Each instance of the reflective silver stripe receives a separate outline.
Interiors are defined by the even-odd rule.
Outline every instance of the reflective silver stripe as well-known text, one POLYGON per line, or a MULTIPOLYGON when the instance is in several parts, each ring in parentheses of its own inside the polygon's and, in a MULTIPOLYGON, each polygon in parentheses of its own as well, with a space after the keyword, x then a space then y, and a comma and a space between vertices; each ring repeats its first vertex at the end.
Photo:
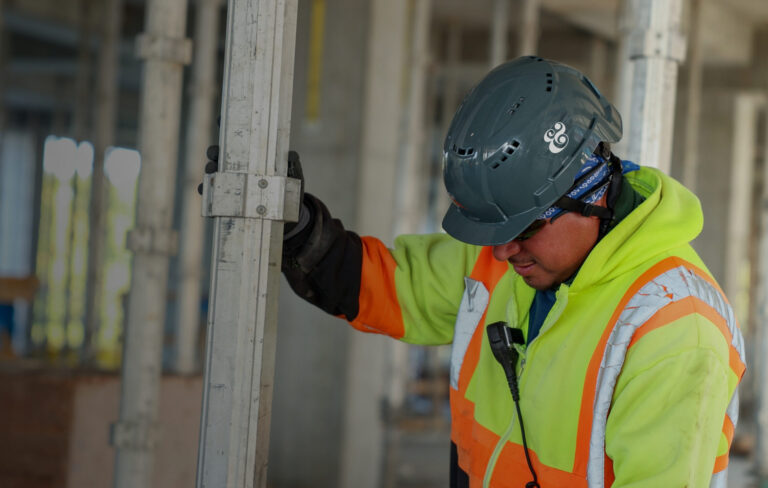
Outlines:
POLYGON ((450 376, 450 385, 458 391, 458 380, 463 361, 472 336, 484 313, 489 301, 489 293, 485 286, 482 282, 465 277, 465 289, 455 323, 454 336, 452 346, 450 376))
MULTIPOLYGON (((743 339, 739 330, 731 307, 716 288, 690 270, 680 266, 664 273, 644 285, 629 301, 619 317, 608 339, 598 374, 594 404, 587 475, 589 488, 602 488, 604 483, 605 432, 608 412, 610 408, 615 386, 623 365, 629 345, 636 330, 649 320, 658 311, 671 303, 694 296, 711 306, 725 320, 733 338, 731 344, 738 352, 743 363, 745 359, 743 339)), ((738 419, 732 415, 731 406, 738 409, 738 398, 735 394, 728 409, 728 416, 734 421, 738 419)))
POLYGON ((727 488, 727 467, 726 469, 717 473, 713 474, 709 486, 711 488, 727 488))

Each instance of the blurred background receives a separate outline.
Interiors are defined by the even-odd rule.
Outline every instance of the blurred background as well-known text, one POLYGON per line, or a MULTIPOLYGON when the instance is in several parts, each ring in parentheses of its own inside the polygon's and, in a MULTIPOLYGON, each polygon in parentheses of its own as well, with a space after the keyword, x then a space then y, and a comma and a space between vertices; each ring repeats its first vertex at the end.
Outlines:
MULTIPOLYGON (((134 245, 129 245, 141 202, 142 146, 164 147, 165 201, 146 211, 164 214, 179 243, 166 249, 167 283, 160 294, 162 371, 158 390, 147 392, 160 406, 152 428, 153 486, 192 486, 196 473, 212 252, 212 223, 201 217, 197 186, 202 177, 207 145, 217 142, 222 80, 225 69, 226 1, 180 0, 170 26, 156 25, 145 0, 0 0, 0 487, 101 487, 113 484, 121 385, 125 330, 143 325, 128 318, 134 245), (181 82, 154 80, 155 97, 180 99, 178 114, 165 114, 173 136, 153 141, 141 109, 148 82, 141 76, 149 61, 175 64, 181 82)), ((625 120, 625 139, 614 149, 618 155, 667 170, 700 196, 705 218, 704 230, 694 244, 732 301, 744 333, 751 361, 741 389, 742 413, 733 447, 729 487, 768 486, 768 411, 761 408, 767 378, 761 373, 766 320, 768 252, 768 1, 758 0, 298 0, 290 146, 302 155, 307 190, 319 196, 347 227, 391 243, 399 233, 438 232, 447 203, 441 180, 442 140, 454 112, 466 92, 493 66, 526 53, 555 59, 582 70, 617 105, 625 120)), ((295 298, 283 279, 280 291, 267 485, 277 488, 322 487, 439 487, 448 485, 449 417, 447 401, 450 346, 417 347, 359 333, 295 298)))

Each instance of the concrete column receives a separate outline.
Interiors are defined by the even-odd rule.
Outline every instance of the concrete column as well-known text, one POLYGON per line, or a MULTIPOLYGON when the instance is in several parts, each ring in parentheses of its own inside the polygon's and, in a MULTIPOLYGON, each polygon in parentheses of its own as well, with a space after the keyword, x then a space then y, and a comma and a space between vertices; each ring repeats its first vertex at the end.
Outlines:
POLYGON ((94 155, 89 213, 90 223, 88 246, 84 336, 81 352, 81 361, 87 364, 92 362, 95 354, 93 339, 99 330, 103 287, 103 274, 106 232, 106 217, 108 202, 105 183, 104 164, 107 148, 113 144, 116 125, 116 111, 118 96, 118 75, 119 56, 118 49, 122 22, 123 0, 109 0, 103 3, 102 34, 99 55, 97 85, 95 94, 93 139, 94 155))
POLYGON ((624 0, 624 18, 621 23, 623 42, 620 52, 622 56, 620 68, 624 72, 620 74, 619 108, 624 120, 624 140, 617 147, 617 151, 625 158, 669 172, 671 161, 671 152, 678 64, 684 59, 685 40, 681 32, 682 0, 624 0))
MULTIPOLYGON (((363 90, 369 29, 369 1, 351 0, 313 1, 300 4, 298 13, 297 44, 291 135, 291 147, 301 153, 307 191, 317 196, 326 204, 334 217, 340 219, 347 228, 354 230, 358 212, 358 177, 362 135, 363 90), (315 39, 323 37, 322 50, 317 50, 315 39)), ((276 487, 339 487, 343 421, 345 417, 349 343, 352 337, 361 334, 339 319, 328 314, 297 297, 285 280, 281 280, 280 301, 269 466, 269 483, 276 487), (301 469, 296 469, 296 459, 301 459, 301 469)), ((377 373, 366 366, 356 365, 373 374, 377 373)))
MULTIPOLYGON (((448 33, 446 59, 444 63, 448 69, 443 70, 444 76, 442 103, 440 126, 440 135, 438 150, 442 155, 442 144, 451 122, 460 102, 459 82, 456 73, 461 62, 462 28, 458 22, 453 22, 449 28, 448 33)), ((442 180, 442 172, 440 170, 436 201, 435 226, 441 230, 442 220, 451 202, 442 180)))
POLYGON ((701 0, 689 0, 688 9, 689 9, 688 56, 686 67, 688 76, 687 85, 687 100, 685 118, 685 139, 684 143, 682 181, 685 186, 692 191, 696 193, 696 183, 698 172, 700 154, 699 149, 699 141, 703 80, 703 68, 700 27, 701 21, 701 0))
POLYGON ((511 0, 494 0, 491 12, 491 37, 490 68, 494 68, 508 59, 508 31, 510 3, 511 0))
POLYGON ((116 448, 115 483, 116 488, 151 487, 155 447, 159 433, 157 422, 169 256, 175 253, 176 237, 172 228, 173 192, 177 165, 183 65, 190 61, 192 44, 185 37, 187 0, 149 0, 146 5, 145 32, 136 38, 137 55, 144 60, 139 123, 139 149, 143 160, 138 185, 138 204, 135 228, 128 233, 128 247, 134 253, 131 282, 124 336, 124 350, 119 421, 113 426, 112 441, 116 448))
MULTIPOLYGON (((762 175, 763 188, 760 196, 759 243, 757 270, 757 319, 753 322, 759 325, 754 333, 756 342, 751 356, 756 364, 752 364, 754 380, 757 412, 756 419, 756 448, 754 454, 753 466, 758 479, 758 486, 765 486, 768 481, 768 387, 768 357, 765 353, 768 349, 768 144, 764 147, 762 175)), ((765 127, 764 140, 768 140, 768 127, 765 127)))
POLYGON ((758 138, 757 133, 759 114, 765 109, 766 99, 764 93, 741 93, 734 98, 734 122, 733 126, 730 189, 726 235, 728 236, 726 247, 724 289, 735 310, 745 336, 749 336, 749 278, 751 266, 749 259, 749 243, 752 236, 751 228, 753 203, 753 183, 755 171, 755 162, 758 138))
POLYGON ((610 99, 608 91, 609 87, 607 82, 608 76, 607 59, 608 61, 608 49, 607 42, 603 39, 599 37, 593 37, 590 42, 591 46, 589 60, 589 71, 588 76, 593 83, 610 99))
POLYGON ((217 62, 216 58, 219 34, 219 14, 223 0, 197 0, 195 21, 192 84, 190 91, 190 111, 186 129, 185 176, 184 176, 180 249, 179 306, 174 366, 177 373, 192 374, 198 367, 197 347, 199 337, 202 253, 204 236, 204 220, 201 215, 200 195, 196 191, 202 175, 206 148, 211 142, 214 102, 219 88, 216 84, 217 62))
MULTIPOLYGON (((394 204, 388 204, 396 192, 398 160, 401 156, 399 149, 399 127, 402 103, 401 83, 404 66, 405 40, 407 36, 407 0, 372 0, 371 5, 365 93, 359 186, 359 208, 356 229, 362 235, 374 235, 391 243, 394 227, 394 204)), ((377 487, 382 477, 384 438, 381 407, 391 366, 387 364, 391 349, 390 339, 369 334, 354 334, 351 339, 347 372, 347 408, 343 427, 340 487, 344 488, 377 487)))
MULTIPOLYGON (((432 0, 415 0, 411 23, 410 70, 407 109, 406 129, 403 135, 404 152, 397 181, 397 198, 395 204, 397 219, 395 223, 395 235, 424 232, 426 225, 428 196, 429 192, 429 159, 425 144, 425 133, 428 123, 425 117, 427 80, 431 55, 429 49, 432 4, 432 0)), ((409 364, 407 343, 395 342, 392 346, 392 374, 389 380, 389 401, 392 408, 397 409, 402 406, 405 396, 409 364)))
POLYGON ((522 0, 521 11, 521 23, 519 27, 519 33, 518 56, 538 54, 539 20, 539 0, 522 0))

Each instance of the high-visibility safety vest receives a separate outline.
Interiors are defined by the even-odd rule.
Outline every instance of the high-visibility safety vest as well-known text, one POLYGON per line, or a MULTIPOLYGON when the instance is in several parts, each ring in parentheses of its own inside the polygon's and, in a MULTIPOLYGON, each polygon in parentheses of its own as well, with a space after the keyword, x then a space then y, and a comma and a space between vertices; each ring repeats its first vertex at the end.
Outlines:
MULTIPOLYGON (((745 370, 744 344, 734 314, 723 293, 689 243, 700 233, 703 221, 698 199, 673 179, 656 170, 645 167, 624 176, 646 200, 615 227, 593 249, 570 285, 560 284, 555 302, 536 337, 527 347, 517 365, 521 406, 530 456, 542 487, 665 486, 724 486, 730 446, 738 413, 737 386, 745 370)), ((416 344, 452 344, 450 384, 453 441, 457 446, 459 466, 468 475, 471 487, 520 487, 530 480, 514 406, 503 371, 490 350, 484 326, 500 320, 527 333, 528 312, 535 293, 505 262, 495 261, 490 248, 465 245, 445 235, 400 236, 391 250, 374 238, 364 237, 359 312, 351 325, 363 331, 381 333, 416 344)))

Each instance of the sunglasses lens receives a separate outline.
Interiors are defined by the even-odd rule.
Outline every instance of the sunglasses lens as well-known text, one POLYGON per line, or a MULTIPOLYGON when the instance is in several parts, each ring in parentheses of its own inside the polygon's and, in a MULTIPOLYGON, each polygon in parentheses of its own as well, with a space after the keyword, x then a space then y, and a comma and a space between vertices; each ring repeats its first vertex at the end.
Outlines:
POLYGON ((546 220, 541 219, 537 219, 532 223, 522 232, 513 240, 522 241, 529 239, 534 236, 537 232, 541 230, 546 223, 546 220))

